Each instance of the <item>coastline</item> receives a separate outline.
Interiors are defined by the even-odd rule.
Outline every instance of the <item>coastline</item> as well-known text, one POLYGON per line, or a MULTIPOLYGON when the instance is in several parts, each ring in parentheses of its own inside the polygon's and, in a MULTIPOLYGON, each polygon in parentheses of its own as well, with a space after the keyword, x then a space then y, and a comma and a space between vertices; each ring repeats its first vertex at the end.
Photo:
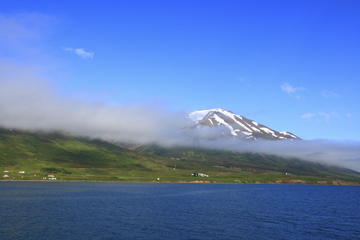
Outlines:
POLYGON ((163 183, 167 184, 171 183, 188 184, 246 184, 261 185, 259 184, 268 185, 312 185, 333 186, 360 186, 360 183, 350 182, 345 181, 341 180, 335 180, 331 182, 327 182, 323 181, 314 183, 302 182, 245 182, 227 182, 205 181, 200 180, 190 181, 124 181, 102 180, 35 180, 37 179, 31 180, 5 180, 1 179, 0 182, 35 182, 60 183, 71 182, 75 183, 77 182, 81 183, 85 182, 94 183, 98 182, 101 183, 146 183, 159 184, 163 183))

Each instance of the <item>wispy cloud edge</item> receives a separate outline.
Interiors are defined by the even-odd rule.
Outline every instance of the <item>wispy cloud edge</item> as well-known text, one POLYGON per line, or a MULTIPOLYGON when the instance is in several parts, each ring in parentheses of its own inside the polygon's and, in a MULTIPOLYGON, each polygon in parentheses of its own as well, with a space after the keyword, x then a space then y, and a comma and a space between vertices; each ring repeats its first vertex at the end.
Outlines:
POLYGON ((93 59, 95 55, 95 53, 93 52, 88 51, 82 48, 73 48, 67 47, 65 48, 64 49, 64 50, 75 54, 76 55, 84 59, 93 59))

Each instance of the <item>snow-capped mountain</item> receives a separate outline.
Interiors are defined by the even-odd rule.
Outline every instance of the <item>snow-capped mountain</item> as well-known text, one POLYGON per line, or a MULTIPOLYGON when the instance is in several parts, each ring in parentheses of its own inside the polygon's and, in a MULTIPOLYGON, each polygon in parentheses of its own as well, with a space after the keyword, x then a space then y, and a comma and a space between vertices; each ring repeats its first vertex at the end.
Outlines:
POLYGON ((215 108, 217 109, 212 109, 196 111, 190 113, 189 116, 195 123, 197 127, 206 126, 210 127, 221 126, 226 129, 224 133, 226 135, 248 139, 253 139, 251 140, 260 139, 276 140, 295 139, 300 139, 299 137, 289 132, 280 132, 272 129, 255 121, 246 118, 240 115, 234 114, 233 112, 219 108, 215 108))

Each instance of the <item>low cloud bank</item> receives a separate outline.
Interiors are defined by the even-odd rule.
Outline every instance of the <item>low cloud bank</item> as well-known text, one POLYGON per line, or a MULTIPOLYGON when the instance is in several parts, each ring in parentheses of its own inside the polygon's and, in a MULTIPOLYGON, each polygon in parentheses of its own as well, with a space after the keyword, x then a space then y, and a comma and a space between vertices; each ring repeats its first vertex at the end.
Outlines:
POLYGON ((294 141, 290 140, 278 141, 258 141, 252 142, 236 140, 223 140, 221 141, 206 141, 200 142, 198 146, 242 152, 248 152, 268 154, 276 155, 284 157, 293 157, 323 164, 343 167, 355 170, 360 172, 360 143, 353 141, 343 141, 321 140, 304 140, 294 141))
POLYGON ((70 134, 95 138, 111 141, 137 143, 143 144, 152 143, 168 146, 178 145, 230 150, 242 152, 251 152, 273 154, 288 157, 296 157, 325 164, 335 165, 349 168, 360 171, 360 142, 339 142, 323 140, 305 141, 256 141, 252 142, 226 139, 216 140, 207 140, 219 135, 220 128, 192 128, 192 123, 184 113, 173 112, 150 105, 111 105, 103 103, 89 102, 60 95, 52 87, 50 83, 39 78, 30 69, 26 70, 5 64, 0 62, 0 127, 20 129, 34 131, 62 131, 70 134))
POLYGON ((172 135, 173 129, 181 129, 184 123, 176 113, 169 114, 167 111, 148 105, 112 105, 94 102, 88 102, 68 97, 61 96, 54 91, 49 83, 39 79, 34 76, 31 77, 31 71, 20 73, 13 75, 0 66, 0 126, 8 128, 15 128, 28 130, 61 131, 72 134, 97 138, 101 138, 107 140, 146 143, 154 141, 164 141, 167 135, 172 135))

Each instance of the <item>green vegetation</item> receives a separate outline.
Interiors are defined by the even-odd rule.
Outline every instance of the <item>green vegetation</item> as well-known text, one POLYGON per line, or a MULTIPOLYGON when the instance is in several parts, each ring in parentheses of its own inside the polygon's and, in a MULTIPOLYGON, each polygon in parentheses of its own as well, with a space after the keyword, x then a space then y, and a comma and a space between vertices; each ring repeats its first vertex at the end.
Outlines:
POLYGON ((60 133, 32 133, 12 130, 0 129, 0 166, 1 174, 0 179, 9 180, 41 180, 49 174, 55 175, 58 180, 123 181, 156 181, 156 177, 165 182, 189 182, 193 181, 235 183, 310 183, 333 184, 360 184, 360 174, 351 170, 317 164, 296 159, 288 159, 270 155, 246 153, 240 154, 235 152, 177 147, 167 148, 154 145, 145 145, 130 149, 125 147, 98 140, 68 136, 60 133), (202 172, 210 175, 210 177, 191 177, 192 172, 202 172), (26 173, 18 173, 22 170, 26 173), (8 174, 8 178, 3 177, 8 174))

